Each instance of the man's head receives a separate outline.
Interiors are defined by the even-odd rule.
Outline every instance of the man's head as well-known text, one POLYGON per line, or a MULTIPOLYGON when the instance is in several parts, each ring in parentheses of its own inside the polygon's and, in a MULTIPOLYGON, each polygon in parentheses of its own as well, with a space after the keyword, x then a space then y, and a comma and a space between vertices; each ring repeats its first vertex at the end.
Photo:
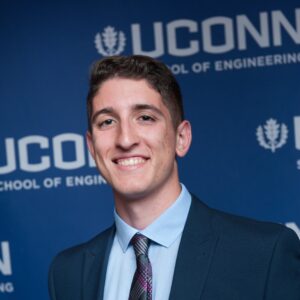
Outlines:
POLYGON ((182 99, 180 88, 176 80, 170 70, 164 64, 146 56, 136 55, 131 56, 114 56, 106 58, 96 62, 93 66, 91 71, 89 92, 87 98, 88 125, 88 129, 91 133, 92 127, 91 125, 93 112, 93 100, 102 84, 107 80, 114 78, 119 78, 139 80, 143 79, 155 90, 161 95, 164 103, 168 109, 172 118, 173 125, 175 130, 184 118, 182 99))
POLYGON ((149 197, 168 196, 163 203, 171 199, 176 199, 180 187, 177 167, 176 156, 181 157, 187 153, 191 142, 191 128, 189 122, 183 119, 182 105, 179 86, 173 76, 164 65, 146 57, 135 56, 130 58, 118 57, 108 58, 95 64, 91 81, 91 86, 88 98, 89 120, 90 127, 87 133, 87 141, 90 152, 95 160, 96 164, 102 175, 113 188, 115 195, 115 199, 128 198, 145 198, 149 197))

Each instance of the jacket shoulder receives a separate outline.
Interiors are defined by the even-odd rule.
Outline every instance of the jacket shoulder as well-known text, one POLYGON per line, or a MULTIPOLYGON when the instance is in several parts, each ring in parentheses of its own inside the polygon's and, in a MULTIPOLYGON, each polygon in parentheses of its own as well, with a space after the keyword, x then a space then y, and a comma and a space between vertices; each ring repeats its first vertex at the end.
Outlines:
MULTIPOLYGON (((78 300, 81 299, 82 285, 86 282, 93 282, 96 280, 100 279, 101 270, 103 269, 106 263, 106 254, 114 235, 114 225, 85 243, 72 247, 61 252, 54 258, 49 268, 48 281, 48 286, 51 300, 66 299, 78 300), (88 277, 90 273, 94 273, 92 278, 88 277)), ((97 284, 92 284, 86 292, 91 294, 93 299, 95 297, 97 284)))
POLYGON ((211 208, 198 199, 197 197, 193 196, 193 205, 194 209, 199 210, 205 210, 208 215, 209 215, 211 230, 217 234, 225 238, 232 239, 240 238, 241 240, 246 239, 250 241, 252 237, 254 240, 261 239, 265 242, 269 239, 274 242, 282 235, 286 235, 294 238, 297 237, 295 232, 289 228, 281 224, 277 223, 262 221, 257 220, 242 216, 232 214, 213 208, 211 208))
POLYGON ((249 299, 256 299, 260 298, 276 300, 279 299, 299 299, 300 291, 300 242, 295 232, 283 225, 269 222, 264 222, 244 217, 234 215, 209 207, 194 197, 192 207, 191 217, 193 226, 190 230, 201 231, 201 227, 209 227, 208 231, 213 236, 217 242, 214 250, 214 258, 210 272, 210 277, 214 279, 208 282, 210 292, 218 288, 223 292, 229 286, 236 285, 234 290, 242 294, 244 291, 239 288, 251 285, 256 288, 248 291, 249 299), (219 285, 216 286, 215 281, 219 281, 219 285), (205 224, 200 218, 205 219, 205 224))
POLYGON ((84 243, 73 246, 62 251, 57 254, 54 258, 52 262, 50 267, 50 271, 54 269, 60 269, 71 270, 79 266, 77 264, 81 264, 85 254, 88 250, 93 256, 102 251, 105 252, 108 241, 114 233, 114 226, 111 226, 91 239, 84 243))

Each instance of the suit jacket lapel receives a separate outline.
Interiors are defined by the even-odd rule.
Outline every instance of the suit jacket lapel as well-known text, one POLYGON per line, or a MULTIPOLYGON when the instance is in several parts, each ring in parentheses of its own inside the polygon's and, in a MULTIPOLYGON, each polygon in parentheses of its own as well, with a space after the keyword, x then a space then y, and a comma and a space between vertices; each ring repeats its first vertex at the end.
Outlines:
POLYGON ((214 252, 217 241, 217 236, 215 236, 211 228, 211 214, 208 207, 197 199, 193 198, 187 221, 183 233, 178 253, 173 280, 172 286, 170 294, 170 299, 175 300, 189 299, 190 300, 199 300, 201 296, 209 269, 211 260, 214 252))
POLYGON ((87 247, 84 259, 83 266, 83 279, 82 300, 88 300, 103 299, 104 287, 107 267, 109 256, 113 241, 115 230, 114 226, 107 230, 99 236, 95 238, 91 245, 87 247))

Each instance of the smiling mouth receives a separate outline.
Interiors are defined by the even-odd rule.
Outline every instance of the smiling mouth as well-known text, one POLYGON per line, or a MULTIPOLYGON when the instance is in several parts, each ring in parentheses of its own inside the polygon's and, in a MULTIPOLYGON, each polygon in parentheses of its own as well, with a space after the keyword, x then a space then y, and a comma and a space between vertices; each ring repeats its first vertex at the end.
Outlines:
POLYGON ((117 164, 123 166, 134 166, 142 164, 146 162, 146 159, 141 157, 130 157, 132 158, 128 158, 118 159, 114 161, 117 164))

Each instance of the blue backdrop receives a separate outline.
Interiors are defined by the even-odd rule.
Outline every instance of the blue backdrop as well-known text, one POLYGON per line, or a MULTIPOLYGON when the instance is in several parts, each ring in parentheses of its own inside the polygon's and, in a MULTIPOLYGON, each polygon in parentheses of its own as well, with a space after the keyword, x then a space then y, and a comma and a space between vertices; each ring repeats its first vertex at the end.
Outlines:
POLYGON ((89 67, 93 61, 112 54, 147 54, 164 61, 177 77, 182 87, 187 117, 193 125, 193 144, 188 156, 179 162, 181 179, 190 190, 211 206, 240 215, 287 224, 299 234, 300 220, 300 64, 300 6, 298 1, 232 1, 230 5, 225 1, 215 0, 201 3, 197 1, 137 1, 133 0, 91 1, 17 1, 1 4, 0 15, 1 50, 0 117, 0 299, 15 300, 27 299, 36 300, 47 299, 47 272, 50 261, 59 250, 87 240, 112 223, 112 194, 104 179, 100 176, 88 154, 84 139, 86 128, 85 98, 87 91, 89 67))

